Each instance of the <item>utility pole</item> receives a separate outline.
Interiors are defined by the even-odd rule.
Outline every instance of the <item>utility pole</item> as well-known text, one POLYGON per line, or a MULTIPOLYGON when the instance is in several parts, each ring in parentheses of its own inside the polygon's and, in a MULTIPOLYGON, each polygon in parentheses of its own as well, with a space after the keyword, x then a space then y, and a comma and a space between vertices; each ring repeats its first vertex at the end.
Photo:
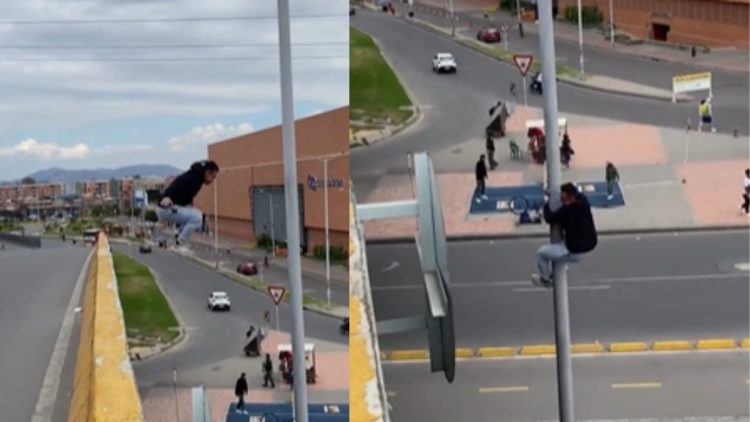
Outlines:
POLYGON ((218 187, 219 179, 218 174, 215 181, 214 179, 214 222, 213 226, 214 238, 214 249, 215 263, 215 267, 218 271, 219 267, 218 240, 218 187))
POLYGON ((581 79, 585 79, 584 60, 583 36, 582 19, 582 7, 581 0, 577 0, 578 25, 578 30, 579 52, 579 59, 580 75, 581 79))
POLYGON ((609 0, 610 30, 610 35, 611 45, 613 49, 615 46, 615 30, 614 26, 613 9, 613 0, 609 0))
POLYGON ((324 208, 325 230, 325 244, 326 266, 326 289, 327 305, 331 307, 331 297, 330 274, 330 250, 329 227, 329 210, 328 187, 328 163, 329 159, 323 159, 324 167, 324 208))
MULTIPOLYGON (((550 194, 550 207, 556 211, 560 206, 560 184, 561 176, 558 131, 558 108, 556 78, 556 61, 551 0, 539 0, 539 36, 543 78, 545 82, 544 96, 544 117, 547 147, 546 152, 548 182, 547 187, 550 194)), ((561 263, 555 263, 553 267, 554 285, 554 300, 559 416, 561 422, 575 422, 570 344, 570 330, 566 265, 561 263)), ((563 240, 560 226, 556 224, 551 227, 551 242, 559 242, 563 240)))
POLYGON ((282 123, 287 237, 288 257, 288 265, 291 299, 293 364, 294 413, 296 422, 309 422, 306 383, 306 367, 305 363, 303 297, 301 274, 299 211, 297 183, 297 164, 295 147, 293 81, 291 50, 290 21, 289 0, 278 0, 278 14, 282 123))
POLYGON ((453 0, 448 0, 449 6, 449 12, 451 24, 450 29, 451 27, 451 36, 455 38, 455 20, 454 11, 453 0))

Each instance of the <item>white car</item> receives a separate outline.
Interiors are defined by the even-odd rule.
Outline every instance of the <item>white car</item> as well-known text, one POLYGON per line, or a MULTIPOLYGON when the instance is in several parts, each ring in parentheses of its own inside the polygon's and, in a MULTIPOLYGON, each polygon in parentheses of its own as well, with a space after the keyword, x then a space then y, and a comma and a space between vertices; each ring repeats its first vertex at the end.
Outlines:
POLYGON ((451 53, 436 53, 432 60, 432 68, 434 72, 440 73, 444 72, 455 73, 457 72, 457 64, 454 58, 451 53))
POLYGON ((230 301, 226 292, 216 291, 212 292, 208 299, 208 308, 213 311, 220 309, 230 310, 231 306, 230 301))

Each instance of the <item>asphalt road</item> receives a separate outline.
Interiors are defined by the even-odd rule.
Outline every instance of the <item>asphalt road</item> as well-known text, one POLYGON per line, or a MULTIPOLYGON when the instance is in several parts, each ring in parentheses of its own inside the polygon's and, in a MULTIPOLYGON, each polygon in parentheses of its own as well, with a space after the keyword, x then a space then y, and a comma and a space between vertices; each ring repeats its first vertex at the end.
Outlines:
MULTIPOLYGON (((750 335, 750 287, 747 270, 734 266, 749 262, 748 232, 729 232, 615 236, 602 237, 596 250, 569 270, 572 342, 689 339, 718 336, 743 337, 750 335)), ((467 347, 554 343, 553 297, 551 291, 533 286, 528 277, 535 270, 535 252, 544 239, 516 239, 495 241, 449 242, 449 262, 457 345, 467 347)), ((376 317, 381 320, 423 313, 425 309, 418 256, 414 244, 384 245, 370 244, 367 249, 376 317)), ((400 348, 423 348, 427 346, 425 333, 410 333, 380 337, 382 350, 400 348)))
MULTIPOLYGON (((269 296, 251 290, 204 267, 170 253, 154 249, 153 254, 139 254, 134 250, 134 257, 152 270, 186 326, 189 337, 185 343, 172 350, 141 362, 134 362, 134 368, 140 389, 144 389, 161 384, 172 384, 172 367, 184 371, 200 368, 233 356, 242 355, 242 349, 245 343, 245 334, 250 324, 259 327, 264 310, 269 310, 274 319, 273 303, 269 296), (206 305, 207 298, 212 290, 222 290, 228 293, 233 306, 230 312, 210 312, 206 305)), ((339 320, 308 312, 305 315, 305 335, 310 338, 345 344, 349 339, 338 334, 339 320)), ((290 307, 283 303, 280 307, 280 327, 282 331, 291 331, 290 307)), ((114 244, 112 249, 127 253, 127 246, 114 244)), ((257 361, 248 359, 249 365, 256 365, 257 361)))
MULTIPOLYGON (((731 352, 625 356, 577 357, 573 362, 574 397, 577 420, 661 420, 724 421, 747 420, 750 401, 748 390, 749 364, 747 351, 731 352)), ((384 369, 386 388, 390 393, 391 415, 393 421, 458 421, 485 422, 516 421, 558 421, 555 359, 538 359, 472 360, 458 363, 456 379, 453 384, 446 383, 440 374, 430 374, 428 364, 385 364, 384 369)))
MULTIPOLYGON (((32 416, 59 331, 75 285, 90 249, 82 247, 62 247, 54 243, 41 249, 29 249, 6 246, 6 250, 0 252, 0 408, 0 421, 30 421, 32 416)), ((60 381, 57 409, 65 409, 68 390, 72 382, 71 359, 65 360, 66 369, 60 381)), ((76 339, 72 339, 68 353, 68 358, 76 351, 76 339)))
MULTIPOLYGON (((403 173, 407 170, 406 152, 443 149, 483 135, 483 129, 488 123, 487 111, 490 105, 507 96, 509 82, 519 83, 518 71, 512 65, 501 62, 458 44, 451 40, 384 14, 361 10, 352 20, 352 25, 374 37, 422 108, 424 118, 417 126, 405 131, 386 142, 353 150, 351 154, 351 169, 357 195, 363 197, 370 187, 370 178, 376 178, 386 174, 403 173), (453 53, 460 65, 456 75, 435 75, 430 68, 430 57, 438 51, 448 51, 453 53)), ((695 117, 697 104, 672 104, 662 101, 610 94, 558 83, 559 110, 563 113, 571 113, 669 127, 683 127, 686 117, 695 117)), ((749 130, 747 103, 735 104, 731 102, 724 104, 715 104, 714 111, 720 131, 731 131, 731 127, 738 126, 741 133, 747 134, 749 130)), ((646 70, 643 60, 635 59, 631 62, 613 61, 612 67, 619 67, 634 73, 646 70)), ((529 95, 529 106, 542 108, 542 96, 529 95)), ((719 75, 716 83, 732 91, 731 81, 726 85, 719 75)), ((652 62, 649 66, 665 66, 664 74, 671 72, 668 64, 652 62)))

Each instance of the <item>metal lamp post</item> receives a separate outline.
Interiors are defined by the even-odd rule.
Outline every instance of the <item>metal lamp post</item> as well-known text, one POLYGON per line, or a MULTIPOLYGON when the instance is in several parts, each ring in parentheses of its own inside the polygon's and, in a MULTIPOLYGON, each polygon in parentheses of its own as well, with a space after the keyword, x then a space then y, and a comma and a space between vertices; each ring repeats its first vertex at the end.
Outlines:
POLYGON ((325 245, 326 267, 326 289, 327 305, 331 307, 331 296, 330 273, 330 250, 329 227, 329 210, 328 187, 328 161, 331 159, 323 159, 324 169, 324 208, 325 230, 325 245))
POLYGON ((613 0, 609 0, 610 30, 610 35, 611 45, 613 49, 615 46, 615 31, 614 27, 613 8, 613 0))
POLYGON ((581 79, 585 79, 584 58, 583 38, 582 21, 582 7, 581 0, 577 0, 578 24, 578 30, 579 52, 579 59, 580 73, 581 79))

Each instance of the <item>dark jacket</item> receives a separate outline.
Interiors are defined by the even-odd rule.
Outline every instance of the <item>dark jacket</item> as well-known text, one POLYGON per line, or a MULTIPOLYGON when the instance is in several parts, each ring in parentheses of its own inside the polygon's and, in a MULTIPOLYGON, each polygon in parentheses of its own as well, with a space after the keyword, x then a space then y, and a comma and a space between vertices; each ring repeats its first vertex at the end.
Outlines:
POLYGON ((544 219, 550 224, 561 224, 565 241, 565 245, 570 252, 575 254, 589 252, 596 247, 598 240, 590 205, 586 197, 582 194, 578 194, 574 203, 570 205, 560 207, 557 211, 551 211, 549 204, 545 204, 544 211, 544 219))
POLYGON ((487 169, 484 160, 479 160, 476 165, 475 170, 476 181, 477 180, 484 180, 487 176, 487 169))
POLYGON ((160 199, 165 197, 169 197, 174 205, 183 206, 187 206, 192 205, 194 197, 198 194, 204 183, 205 166, 205 162, 201 161, 192 164, 189 170, 176 177, 168 187, 164 191, 160 199))
POLYGON ((486 142, 486 149, 489 151, 495 151, 495 143, 493 138, 491 137, 487 137, 486 142))
POLYGON ((605 179, 607 182, 612 181, 619 180, 619 173, 615 167, 613 166, 607 166, 605 170, 605 179))
POLYGON ((247 393, 248 391, 248 386, 247 382, 245 378, 240 377, 237 381, 235 387, 235 396, 241 396, 247 393))

